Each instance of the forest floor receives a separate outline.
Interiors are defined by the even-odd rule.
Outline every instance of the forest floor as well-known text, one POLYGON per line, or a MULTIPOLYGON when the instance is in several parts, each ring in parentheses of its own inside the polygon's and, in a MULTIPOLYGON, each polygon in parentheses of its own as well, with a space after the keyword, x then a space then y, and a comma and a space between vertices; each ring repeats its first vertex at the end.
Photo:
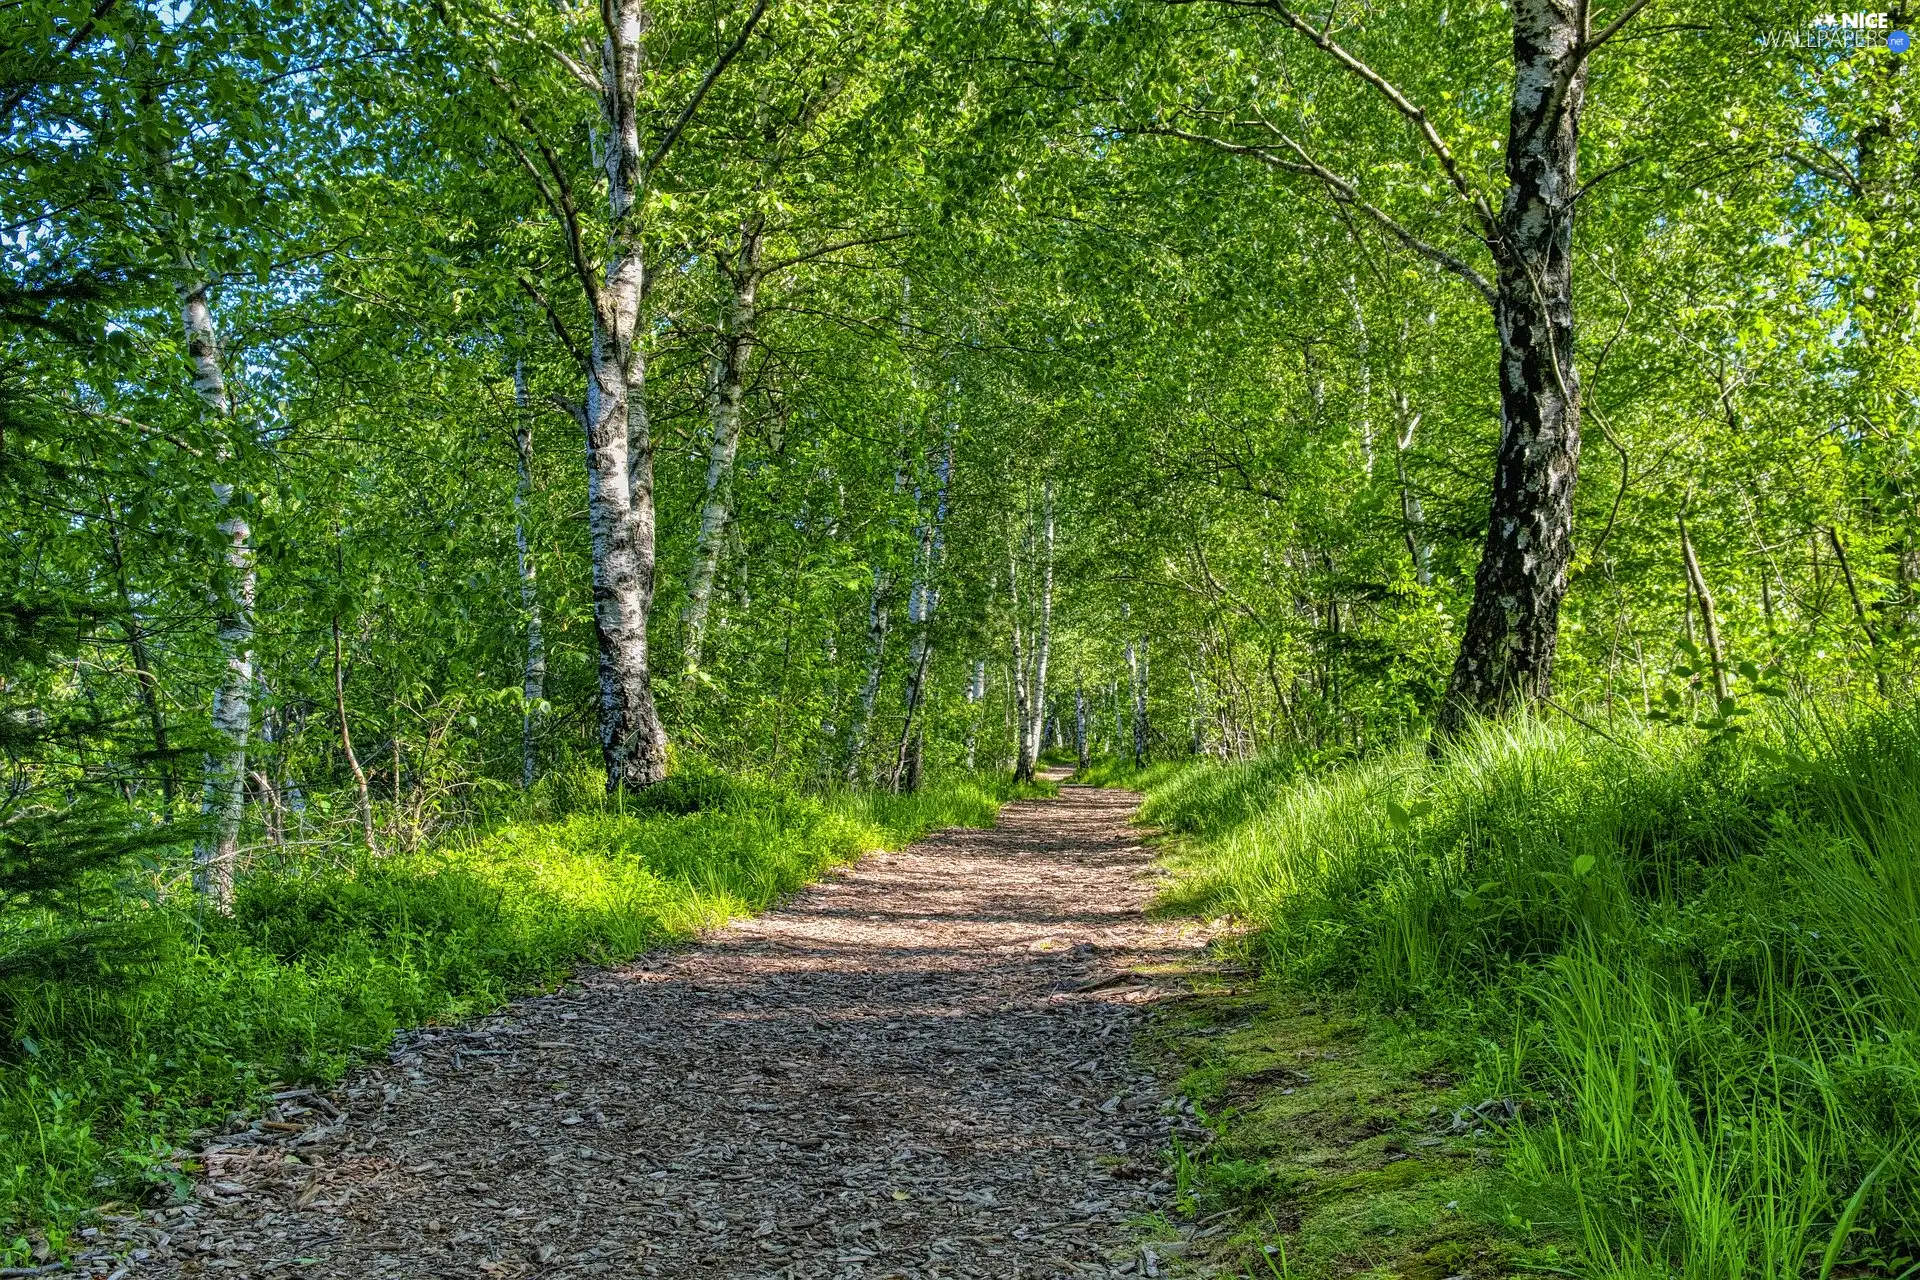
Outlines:
POLYGON ((1130 819, 1137 795, 1068 785, 1057 799, 1009 803, 992 830, 947 829, 898 853, 874 855, 768 913, 625 966, 583 973, 555 994, 526 999, 476 1025, 422 1029, 328 1096, 289 1090, 264 1117, 205 1146, 192 1200, 149 1217, 139 1275, 227 1277, 587 1276, 928 1278, 1159 1274, 1141 1239, 1169 1234, 1164 1156, 1173 1134, 1196 1127, 1134 1044, 1152 1004, 1180 995, 1210 936, 1204 923, 1146 915, 1159 875, 1130 819))

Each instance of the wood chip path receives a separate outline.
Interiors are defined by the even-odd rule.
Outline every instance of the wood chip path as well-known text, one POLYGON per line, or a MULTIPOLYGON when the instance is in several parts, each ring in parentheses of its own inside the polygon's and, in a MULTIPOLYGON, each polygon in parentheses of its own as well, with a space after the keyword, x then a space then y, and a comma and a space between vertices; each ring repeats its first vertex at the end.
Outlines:
POLYGON ((525 1000, 473 1027, 424 1029, 331 1096, 289 1095, 247 1129, 212 1142, 193 1202, 150 1218, 134 1275, 246 1277, 839 1277, 857 1279, 1146 1275, 1152 1259, 1135 1251, 1138 1218, 1166 1206, 1162 1161, 1170 1130, 1191 1127, 1131 1045, 1149 1003, 1172 992, 1129 971, 1189 957, 1207 938, 1196 923, 1149 921, 1141 911, 1154 889, 1149 855, 1127 823, 1137 796, 1068 785, 1057 800, 1008 804, 995 830, 945 830, 899 853, 874 855, 763 916, 735 924, 692 946, 583 976, 555 995, 525 1000))

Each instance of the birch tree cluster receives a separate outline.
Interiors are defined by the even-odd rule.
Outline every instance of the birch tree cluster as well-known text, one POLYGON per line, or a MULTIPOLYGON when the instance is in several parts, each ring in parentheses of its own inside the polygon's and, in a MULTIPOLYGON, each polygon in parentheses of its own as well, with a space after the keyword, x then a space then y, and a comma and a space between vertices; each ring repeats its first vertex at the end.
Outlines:
POLYGON ((1683 0, 1348 5, 960 0, 435 0, 431 2, 40 0, 0 44, 0 312, 7 829, 22 909, 55 909, 58 887, 140 852, 159 891, 226 899, 235 881, 332 844, 405 848, 582 769, 628 793, 690 768, 748 769, 800 785, 911 788, 930 770, 1285 750, 1346 754, 1533 704, 1593 723, 1652 716, 1681 733, 1731 733, 1766 698, 1900 698, 1910 684, 1920 611, 1914 73, 1889 50, 1820 51, 1769 38, 1814 12, 1683 0))

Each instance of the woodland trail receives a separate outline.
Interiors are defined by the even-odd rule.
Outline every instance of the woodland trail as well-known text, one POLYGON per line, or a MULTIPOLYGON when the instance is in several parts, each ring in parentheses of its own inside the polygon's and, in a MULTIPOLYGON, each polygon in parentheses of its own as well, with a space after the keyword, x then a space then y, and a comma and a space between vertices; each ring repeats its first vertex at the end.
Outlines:
POLYGON ((288 1097, 268 1119, 211 1144, 194 1202, 158 1217, 155 1245, 141 1274, 231 1277, 519 1276, 820 1277, 1021 1277, 1131 1273, 1129 1220, 1162 1204, 1161 1154, 1179 1117, 1131 1046, 1148 1004, 1169 992, 1126 976, 1133 968, 1189 958, 1208 939, 1199 923, 1147 919, 1151 860, 1127 822, 1137 795, 1066 785, 1058 799, 1007 804, 995 830, 947 829, 899 853, 875 855, 763 916, 734 924, 693 946, 594 973, 469 1028, 424 1030, 329 1098, 288 1097))

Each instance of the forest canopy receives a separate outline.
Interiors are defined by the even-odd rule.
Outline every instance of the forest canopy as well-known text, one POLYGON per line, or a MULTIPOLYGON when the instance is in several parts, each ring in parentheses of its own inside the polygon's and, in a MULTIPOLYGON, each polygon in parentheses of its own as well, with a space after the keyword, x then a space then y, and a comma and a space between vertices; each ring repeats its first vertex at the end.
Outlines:
POLYGON ((1920 135, 1904 8, 1870 17, 1740 0, 1470 0, 1293 7, 1278 0, 427 0, 32 0, 0 35, 0 510, 0 743, 0 985, 57 973, 131 974, 168 945, 153 920, 179 909, 211 922, 309 864, 403 854, 581 785, 687 812, 738 777, 821 796, 996 771, 1030 781, 1039 756, 1337 762, 1425 741, 1436 753, 1500 715, 1547 716, 1603 739, 1645 731, 1692 744, 1733 742, 1779 706, 1878 707, 1906 696, 1920 646, 1920 135))

